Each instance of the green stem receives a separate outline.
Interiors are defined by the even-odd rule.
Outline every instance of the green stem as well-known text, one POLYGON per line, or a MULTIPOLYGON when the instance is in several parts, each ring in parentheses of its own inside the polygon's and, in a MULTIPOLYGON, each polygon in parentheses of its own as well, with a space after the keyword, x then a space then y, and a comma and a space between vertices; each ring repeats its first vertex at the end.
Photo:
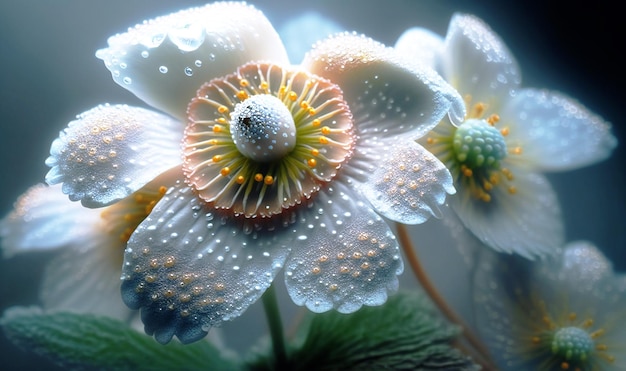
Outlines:
POLYGON ((283 332, 283 328, 276 296, 274 285, 272 283, 262 296, 262 300, 266 315, 270 332, 275 360, 276 369, 284 369, 287 364, 287 358, 286 353, 285 340, 283 332))

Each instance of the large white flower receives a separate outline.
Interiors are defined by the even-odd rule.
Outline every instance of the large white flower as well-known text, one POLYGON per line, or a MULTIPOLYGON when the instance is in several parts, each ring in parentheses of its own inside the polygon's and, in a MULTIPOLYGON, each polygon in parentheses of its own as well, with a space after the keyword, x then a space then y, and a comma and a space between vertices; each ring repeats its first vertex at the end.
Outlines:
POLYGON ((542 172, 568 170, 595 163, 609 156, 616 145, 616 140, 611 134, 609 125, 577 102, 560 93, 520 87, 520 71, 511 53, 497 35, 479 19, 469 15, 456 14, 451 21, 445 39, 425 29, 409 29, 396 42, 396 49, 416 63, 432 66, 464 97, 467 115, 458 128, 445 119, 431 132, 418 141, 447 165, 454 177, 458 194, 450 198, 450 204, 467 227, 486 244, 499 251, 518 253, 529 258, 552 252, 563 244, 563 229, 557 197, 542 172))
POLYGON ((403 223, 419 223, 438 213, 448 193, 454 193, 450 173, 439 160, 415 142, 449 112, 457 120, 464 116, 463 103, 458 93, 430 69, 410 67, 391 49, 363 36, 342 33, 317 44, 300 66, 291 66, 278 35, 261 12, 243 3, 216 3, 150 20, 108 40, 109 47, 97 52, 116 81, 149 104, 182 122, 178 124, 162 114, 124 106, 102 106, 84 114, 80 120, 71 124, 52 145, 47 182, 63 184, 63 191, 89 208, 114 204, 152 180, 168 191, 130 237, 123 265, 122 297, 129 307, 141 310, 146 331, 164 344, 174 336, 187 343, 205 336, 209 328, 237 317, 261 296, 284 266, 287 290, 295 303, 318 313, 334 308, 347 314, 365 305, 381 305, 396 287, 403 266, 394 235, 381 216, 403 223))
POLYGON ((560 254, 542 262, 531 263, 518 257, 497 254, 485 249, 477 267, 475 305, 478 329, 485 340, 499 366, 503 369, 529 370, 622 370, 626 368, 626 277, 614 274, 610 263, 596 247, 586 241, 578 241, 567 245, 560 254))

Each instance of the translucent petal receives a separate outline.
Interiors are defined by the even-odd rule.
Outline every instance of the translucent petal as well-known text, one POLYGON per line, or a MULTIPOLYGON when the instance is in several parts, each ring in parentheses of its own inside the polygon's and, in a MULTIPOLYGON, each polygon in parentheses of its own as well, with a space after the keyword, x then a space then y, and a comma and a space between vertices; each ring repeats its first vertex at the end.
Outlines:
POLYGON ((501 112, 501 122, 510 127, 511 140, 516 139, 522 147, 524 159, 532 166, 539 171, 569 170, 598 162, 609 157, 617 144, 617 140, 611 133, 611 126, 600 117, 594 114, 578 102, 560 93, 531 89, 525 89, 518 92, 505 106, 501 112))
POLYGON ((72 245, 47 264, 44 273, 40 296, 45 309, 98 314, 125 320, 129 319, 132 312, 124 304, 120 296, 120 276, 125 243, 119 239, 113 237, 85 224, 81 224, 85 229, 89 229, 94 233, 88 238, 74 239, 72 245))
POLYGON ((146 333, 154 335, 157 341, 167 344, 175 334, 183 343, 193 342, 205 336, 210 328, 240 315, 263 294, 283 265, 289 251, 286 235, 277 231, 266 231, 249 219, 236 220, 229 216, 222 216, 214 210, 206 208, 183 181, 179 181, 161 200, 132 236, 125 254, 123 270, 122 296, 126 304, 133 309, 140 309, 146 333))
POLYGON ((63 192, 67 194, 72 201, 80 201, 85 207, 101 207, 115 202, 127 196, 141 187, 162 172, 181 162, 180 143, 184 129, 181 124, 164 115, 141 108, 122 105, 101 105, 79 115, 75 121, 70 122, 68 126, 52 144, 49 157, 45 163, 52 168, 46 176, 46 182, 50 184, 63 183, 63 192))
POLYGON ((112 36, 108 41, 109 47, 98 51, 95 55, 104 61, 116 82, 149 104, 181 120, 185 119, 187 105, 200 86, 211 79, 233 73, 237 67, 251 61, 263 60, 283 64, 289 64, 286 52, 276 31, 260 11, 242 2, 218 2, 200 7, 188 9, 139 24, 125 33, 112 36))
POLYGON ((377 166, 373 167, 373 171, 361 188, 366 197, 380 214, 395 221, 406 224, 417 224, 422 223, 432 216, 441 217, 440 207, 444 204, 447 194, 454 194, 455 190, 450 172, 437 158, 417 143, 412 142, 400 142, 386 146, 381 152, 381 158, 376 161, 377 166))
POLYGON ((321 192, 309 210, 301 215, 299 223, 294 227, 297 237, 293 243, 292 254, 286 264, 285 277, 288 292, 294 302, 299 305, 304 305, 313 312, 323 312, 334 308, 343 313, 350 313, 356 311, 363 305, 382 305, 387 299, 388 293, 396 291, 398 287, 397 275, 402 274, 403 266, 395 237, 387 224, 366 204, 355 199, 353 193, 336 181, 332 187, 321 192))
POLYGON ((415 27, 407 30, 401 35, 394 46, 397 51, 412 62, 425 65, 436 70, 440 58, 444 48, 444 39, 437 34, 427 29, 415 27))
POLYGON ((518 87, 521 80, 521 74, 516 62, 507 47, 498 36, 484 23, 479 19, 470 15, 457 14, 452 17, 446 36, 445 47, 441 60, 440 71, 445 79, 457 89, 462 96, 471 96, 470 104, 483 103, 493 112, 499 109, 502 97, 508 96, 509 91, 518 87))
POLYGON ((7 258, 19 253, 31 251, 54 249, 64 247, 76 240, 88 239, 93 230, 85 226, 96 225, 100 219, 98 211, 87 209, 78 204, 68 201, 67 196, 61 192, 61 186, 48 186, 41 184, 32 187, 18 199, 14 206, 14 210, 0 222, 0 236, 2 240, 2 248, 3 256, 7 258))
POLYGON ((366 37, 353 34, 340 34, 318 43, 306 56, 302 65, 313 73, 329 79, 340 86, 355 118, 357 129, 361 135, 390 137, 399 136, 415 138, 420 137, 433 127, 449 112, 454 118, 454 122, 460 122, 465 115, 464 103, 458 93, 453 89, 434 71, 426 67, 418 68, 406 61, 393 48, 389 48, 366 37))
POLYGON ((450 204, 464 224, 468 228, 481 240, 487 245, 498 251, 510 253, 516 253, 531 259, 540 256, 552 254, 562 246, 564 241, 564 231, 557 197, 549 183, 544 176, 512 168, 511 170, 515 177, 513 183, 516 189, 515 194, 510 194, 506 184, 495 186, 491 194, 491 202, 486 202, 478 199, 471 195, 469 188, 456 184, 457 195, 450 198, 450 204))

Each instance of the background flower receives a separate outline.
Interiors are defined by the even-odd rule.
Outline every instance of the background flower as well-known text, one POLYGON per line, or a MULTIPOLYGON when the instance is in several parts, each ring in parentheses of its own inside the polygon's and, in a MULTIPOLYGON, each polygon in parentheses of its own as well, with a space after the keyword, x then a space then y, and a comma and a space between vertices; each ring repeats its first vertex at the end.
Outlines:
MULTIPOLYGON (((143 18, 164 14, 186 6, 201 5, 204 1, 183 0, 176 3, 161 0, 115 1, 102 2, 66 1, 62 4, 33 0, 21 2, 1 2, 0 7, 0 39, 4 49, 0 62, 4 71, 0 105, 1 124, 0 129, 0 172, 3 176, 0 206, 3 215, 9 212, 15 199, 31 185, 42 181, 47 168, 42 162, 48 155, 49 144, 61 128, 79 112, 101 103, 103 97, 110 97, 113 103, 142 104, 133 95, 118 87, 102 69, 102 62, 96 58, 85 58, 93 53, 94 46, 102 45, 108 36, 143 18), (62 53, 53 39, 63 44, 62 53)), ((408 27, 424 26, 444 35, 452 12, 461 11, 478 15, 506 40, 525 72, 524 81, 529 86, 549 86, 554 89, 569 92, 614 124, 617 137, 624 138, 624 126, 619 124, 622 108, 619 102, 623 85, 620 49, 615 47, 615 40, 622 35, 619 10, 611 3, 597 3, 592 6, 571 5, 565 18, 562 4, 548 4, 543 1, 515 1, 503 7, 500 1, 463 2, 440 0, 412 2, 393 0, 387 2, 355 0, 309 2, 261 0, 254 2, 278 28, 289 19, 313 8, 348 29, 363 32, 391 46, 408 27)), ((622 247, 626 242, 623 215, 626 204, 625 184, 623 170, 624 146, 620 146, 612 158, 594 167, 549 177, 555 189, 569 189, 559 194, 566 219, 568 240, 587 238, 597 242, 620 269, 626 268, 622 247)), ((434 220, 414 229, 421 238, 422 260, 450 301, 458 307, 468 301, 465 273, 457 253, 439 238, 430 238, 429 233, 439 227, 434 220), (456 262, 458 269, 449 268, 456 262)), ((20 282, 20 286, 0 285, 0 306, 33 302, 39 281, 31 280, 33 269, 43 267, 48 256, 23 255, 1 263, 0 276, 4 282, 20 282)), ((225 335, 230 343, 242 348, 248 346, 264 329, 259 323, 261 306, 254 306, 235 323, 225 325, 225 331, 232 326, 246 328, 251 335, 247 337, 225 335)), ((22 369, 35 360, 2 341, 0 353, 13 361, 14 369, 22 369)), ((293 315, 293 308, 286 306, 284 315, 293 315)), ((283 302, 291 300, 282 295, 283 302)))

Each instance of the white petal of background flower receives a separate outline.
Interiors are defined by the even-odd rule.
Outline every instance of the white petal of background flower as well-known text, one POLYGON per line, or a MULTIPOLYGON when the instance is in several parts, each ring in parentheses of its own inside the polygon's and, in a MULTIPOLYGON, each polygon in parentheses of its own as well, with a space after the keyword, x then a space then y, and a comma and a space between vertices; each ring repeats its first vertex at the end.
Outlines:
POLYGON ((423 28, 415 27, 405 31, 398 39, 393 47, 399 52, 404 55, 413 63, 426 65, 433 69, 437 70, 437 64, 439 61, 439 57, 444 48, 444 38, 430 30, 423 28))
POLYGON ((396 239, 386 222, 366 204, 353 198, 354 192, 349 188, 335 182, 331 188, 322 190, 311 207, 311 212, 301 213, 299 222, 294 228, 298 237, 294 240, 292 253, 285 265, 285 280, 288 291, 294 303, 305 306, 313 312, 324 312, 334 308, 343 313, 351 313, 357 310, 363 305, 382 305, 387 299, 388 294, 396 291, 399 284, 396 276, 402 273, 403 265, 396 239))
POLYGON ((564 241, 564 228, 557 196, 546 178, 542 175, 512 169, 515 174, 515 181, 516 193, 511 195, 504 185, 494 187, 492 201, 487 203, 474 198, 466 187, 459 188, 455 197, 450 198, 450 204, 464 224, 482 241, 497 250, 508 253, 515 252, 530 259, 554 253, 561 247, 564 241))
MULTIPOLYGON (((74 239, 72 245, 67 247, 61 254, 50 261, 44 272, 40 294, 43 306, 47 309, 85 313, 91 313, 109 316, 125 321, 129 320, 133 312, 123 302, 120 295, 120 282, 121 264, 123 255, 124 243, 118 239, 114 240, 109 235, 97 233, 99 229, 91 229, 93 235, 82 239, 74 239)), ((84 225, 80 224, 83 228, 88 229, 84 225)))
POLYGON ((417 224, 422 223, 432 216, 441 217, 441 208, 446 200, 447 195, 455 193, 452 177, 446 167, 431 153, 415 142, 405 142, 388 143, 378 150, 382 153, 366 182, 359 187, 378 212, 387 218, 405 224, 417 224))
POLYGON ((202 209, 201 202, 188 186, 181 180, 176 183, 154 208, 152 213, 139 226, 131 237, 125 254, 123 270, 122 296, 127 305, 135 309, 142 308, 142 318, 147 333, 155 336, 157 342, 168 343, 175 334, 183 343, 192 342, 204 337, 211 327, 238 317, 253 303, 259 299, 282 267, 289 251, 289 240, 292 234, 257 230, 251 225, 249 231, 228 217, 211 210, 202 209))
POLYGON ((72 201, 80 201, 86 207, 101 207, 115 202, 127 196, 140 188, 162 172, 182 162, 180 151, 180 141, 182 137, 183 126, 165 115, 141 108, 122 105, 100 105, 78 116, 77 120, 70 122, 67 127, 51 145, 50 156, 45 163, 52 168, 46 176, 47 184, 63 183, 63 192, 67 194, 72 201))
POLYGON ((202 84, 214 78, 234 73, 234 67, 253 61, 268 60, 280 64, 289 65, 289 59, 277 33, 262 12, 244 3, 224 2, 188 9, 151 20, 132 28, 128 32, 111 37, 108 41, 108 48, 98 50, 96 56, 104 61, 116 82, 152 106, 182 120, 186 118, 187 105, 202 84))
POLYGON ((515 94, 504 106, 501 112, 501 120, 510 127, 511 136, 522 145, 524 162, 537 171, 556 171, 569 170, 596 163, 609 157, 617 145, 617 140, 611 132, 611 125, 606 122, 599 116, 591 112, 580 103, 562 93, 533 89, 523 89, 515 94))
POLYGON ((393 50, 365 36, 345 33, 324 40, 316 45, 306 56, 302 66, 314 73, 329 79, 340 86, 354 116, 361 135, 369 130, 371 136, 383 136, 388 137, 399 135, 417 138, 429 131, 448 112, 459 121, 465 114, 463 102, 459 94, 446 83, 441 77, 425 66, 421 67, 412 66, 393 50))
POLYGON ((507 96, 510 90, 515 88, 520 84, 521 74, 515 60, 506 46, 499 37, 482 20, 470 15, 457 14, 451 19, 445 42, 445 46, 438 65, 443 77, 449 82, 464 96, 470 95, 472 104, 480 102, 486 104, 492 112, 499 109, 500 99, 507 96))
POLYGON ((70 202, 65 194, 61 193, 61 186, 49 186, 40 184, 30 188, 27 192, 22 195, 15 205, 15 210, 0 221, 0 235, 2 243, 2 254, 5 259, 17 254, 38 250, 53 250, 74 244, 78 240, 88 239, 93 230, 85 226, 97 225, 100 220, 100 212, 84 208, 79 204, 70 202))

